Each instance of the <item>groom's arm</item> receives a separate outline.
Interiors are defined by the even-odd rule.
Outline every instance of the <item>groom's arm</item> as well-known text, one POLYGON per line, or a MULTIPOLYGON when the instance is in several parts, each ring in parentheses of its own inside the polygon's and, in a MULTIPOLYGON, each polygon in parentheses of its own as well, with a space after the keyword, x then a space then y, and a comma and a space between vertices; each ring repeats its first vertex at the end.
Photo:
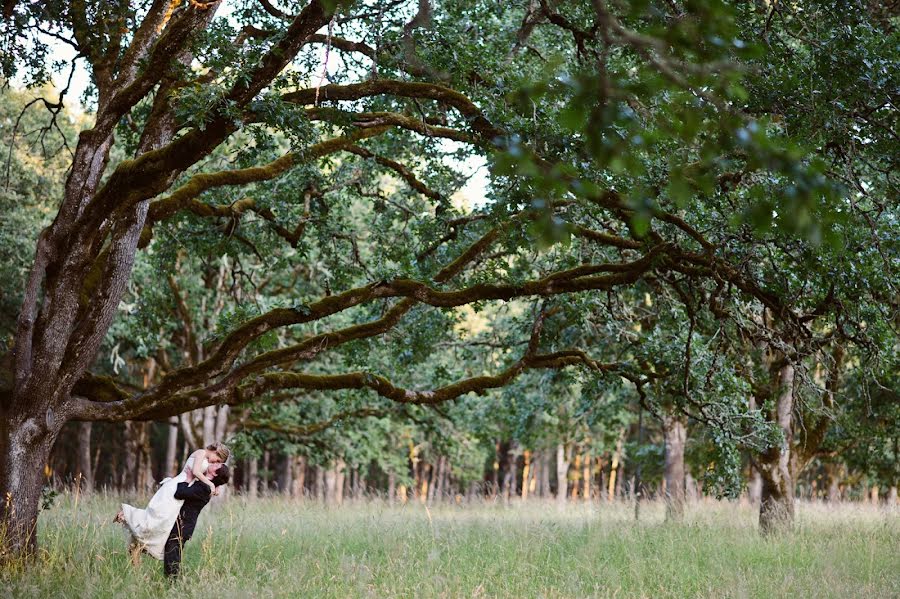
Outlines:
POLYGON ((192 499, 208 499, 211 494, 210 488, 206 484, 189 485, 186 481, 178 484, 174 495, 175 499, 183 500, 192 499))

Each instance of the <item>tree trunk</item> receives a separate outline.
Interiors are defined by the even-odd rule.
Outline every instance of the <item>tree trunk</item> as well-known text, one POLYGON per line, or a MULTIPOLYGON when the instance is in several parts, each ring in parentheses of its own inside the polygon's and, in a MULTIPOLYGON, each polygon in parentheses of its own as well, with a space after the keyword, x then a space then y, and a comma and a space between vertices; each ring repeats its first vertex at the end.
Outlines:
POLYGON ((551 497, 551 486, 550 482, 551 462, 551 457, 550 452, 546 450, 542 452, 542 477, 540 481, 541 497, 546 499, 551 497))
POLYGON ((557 504, 561 507, 565 505, 567 499, 568 485, 568 478, 569 460, 571 456, 571 449, 567 450, 563 444, 558 444, 556 451, 557 496, 556 497, 557 504))
POLYGON ((224 405, 218 406, 215 421, 215 426, 214 441, 224 441, 227 431, 228 417, 230 409, 230 405, 224 405))
POLYGON ((163 471, 164 476, 174 476, 178 471, 178 466, 176 462, 176 457, 178 434, 178 417, 174 416, 169 419, 169 425, 166 456, 163 471))
POLYGON ((325 504, 327 500, 327 486, 325 476, 325 469, 321 466, 318 465, 314 467, 315 475, 315 495, 318 502, 325 504))
POLYGON ((202 409, 202 430, 203 438, 202 442, 204 447, 209 445, 215 442, 216 408, 215 406, 209 406, 202 409))
POLYGON ((36 528, 44 479, 44 472, 52 446, 58 433, 58 428, 47 430, 44 417, 29 417, 22 411, 17 411, 8 419, 6 413, 0 413, 0 498, 2 502, 0 506, 0 529, 4 530, 4 542, 0 549, 0 562, 14 555, 32 555, 36 549, 36 528))
POLYGON ((293 469, 291 495, 295 499, 303 499, 305 495, 306 456, 296 456, 293 461, 293 469))
POLYGON ((619 490, 621 483, 619 468, 626 429, 622 428, 611 460, 609 481, 608 486, 608 500, 611 504, 619 494, 619 490))
POLYGON ((252 458, 249 460, 248 477, 248 497, 251 499, 256 499, 258 495, 259 487, 258 460, 257 458, 252 458))
POLYGON ((533 456, 534 485, 533 489, 534 493, 537 497, 544 497, 544 491, 545 467, 546 463, 544 458, 546 452, 536 451, 533 456))
POLYGON ((335 467, 335 496, 334 498, 337 505, 343 504, 344 492, 345 474, 346 464, 343 459, 339 458, 336 462, 335 467))
POLYGON ((679 522, 683 519, 685 498, 685 479, 684 452, 686 440, 686 425, 683 419, 678 415, 666 414, 663 418, 663 429, 665 445, 664 472, 664 478, 666 493, 666 519, 672 521, 679 522))
POLYGON ((759 521, 761 533, 766 534, 791 527, 793 520, 794 508, 796 457, 792 453, 793 437, 792 417, 794 404, 794 367, 790 364, 785 364, 779 368, 779 392, 775 407, 776 421, 783 434, 783 440, 780 447, 774 448, 761 462, 762 489, 759 521))
POLYGON ((337 471, 335 467, 325 469, 324 476, 325 498, 325 504, 329 506, 336 504, 337 488, 337 471))
POLYGON ((80 483, 80 487, 82 491, 88 493, 92 491, 94 487, 94 480, 92 464, 91 445, 92 422, 81 422, 79 426, 78 441, 77 474, 77 479, 80 483))
POLYGON ((591 458, 588 452, 584 453, 582 461, 582 498, 585 503, 589 503, 591 498, 591 488, 592 484, 591 469, 591 458))
POLYGON ((286 495, 290 495, 292 486, 292 474, 293 456, 285 455, 278 460, 278 473, 277 480, 278 492, 286 495))
POLYGON ((389 472, 387 477, 388 481, 387 495, 388 503, 389 505, 393 506, 395 502, 396 496, 396 474, 393 472, 389 472))
POLYGON ((448 459, 444 456, 439 456, 438 461, 437 478, 434 499, 439 503, 443 501, 446 491, 446 483, 448 464, 448 459))
POLYGON ((841 498, 840 483, 840 477, 838 468, 834 464, 826 463, 825 470, 828 479, 827 500, 830 503, 835 503, 839 502, 841 498))
POLYGON ((530 482, 530 478, 532 474, 531 451, 526 449, 523 453, 523 460, 524 458, 521 491, 521 497, 523 501, 527 500, 529 491, 530 482))
POLYGON ((748 498, 751 503, 755 505, 761 501, 762 491, 762 478, 759 469, 751 463, 750 468, 750 472, 748 484, 748 498))

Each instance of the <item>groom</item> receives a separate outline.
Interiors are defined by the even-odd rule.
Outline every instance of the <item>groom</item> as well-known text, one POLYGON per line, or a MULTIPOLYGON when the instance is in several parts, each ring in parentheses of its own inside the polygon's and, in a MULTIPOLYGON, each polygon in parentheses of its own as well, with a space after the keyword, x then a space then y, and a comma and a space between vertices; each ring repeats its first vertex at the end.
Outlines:
MULTIPOLYGON (((164 571, 166 576, 176 580, 179 574, 184 543, 192 537, 200 511, 204 508, 211 498, 211 491, 208 485, 196 481, 192 484, 184 482, 178 484, 175 494, 175 499, 185 500, 164 548, 164 571)), ((230 479, 230 472, 228 466, 224 463, 210 465, 207 471, 207 475, 216 487, 227 484, 230 479)))

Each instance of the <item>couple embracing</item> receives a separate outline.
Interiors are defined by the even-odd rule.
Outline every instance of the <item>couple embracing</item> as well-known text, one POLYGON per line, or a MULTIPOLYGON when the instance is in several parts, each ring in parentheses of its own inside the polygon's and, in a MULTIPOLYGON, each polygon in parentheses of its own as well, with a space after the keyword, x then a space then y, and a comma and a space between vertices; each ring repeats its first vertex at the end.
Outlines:
POLYGON ((132 559, 136 562, 141 552, 145 552, 157 559, 164 561, 164 569, 167 576, 177 578, 180 568, 182 550, 185 542, 191 538, 200 512, 213 495, 218 495, 218 487, 228 483, 230 479, 229 468, 225 463, 230 456, 230 451, 223 443, 215 443, 193 453, 188 459, 183 470, 173 478, 165 479, 145 509, 139 509, 127 504, 122 504, 122 508, 116 516, 115 521, 123 524, 131 536, 132 559))

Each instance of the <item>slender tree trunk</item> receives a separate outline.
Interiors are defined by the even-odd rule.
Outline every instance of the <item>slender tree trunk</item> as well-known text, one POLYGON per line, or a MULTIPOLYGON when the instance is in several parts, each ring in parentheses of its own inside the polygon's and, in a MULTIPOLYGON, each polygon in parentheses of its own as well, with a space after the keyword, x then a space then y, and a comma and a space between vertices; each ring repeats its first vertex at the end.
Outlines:
POLYGON ((586 451, 583 456, 582 461, 582 498, 585 503, 589 503, 591 499, 591 488, 592 484, 591 467, 591 458, 588 452, 586 451))
POLYGON ((556 497, 557 504, 562 508, 565 504, 567 499, 568 487, 568 478, 569 460, 571 456, 571 448, 567 451, 566 447, 562 444, 558 444, 556 451, 557 492, 556 497))
POLYGON ((501 446, 498 441, 495 445, 495 460, 494 460, 490 475, 490 484, 489 497, 492 499, 496 498, 499 492, 500 476, 499 476, 501 460, 500 454, 501 446))
POLYGON ((326 505, 331 506, 336 503, 337 489, 337 471, 335 467, 325 469, 324 473, 325 501, 326 505))
POLYGON ((91 444, 92 422, 81 422, 79 426, 78 441, 77 475, 82 492, 90 493, 94 487, 94 478, 92 464, 91 444))
POLYGON ((664 478, 666 493, 666 519, 672 521, 679 522, 683 519, 685 499, 685 479, 684 452, 686 440, 686 424, 680 416, 667 413, 663 418, 663 429, 665 445, 664 472, 664 478))
POLYGON ((840 485, 840 476, 838 468, 834 464, 826 463, 825 468, 826 475, 828 479, 827 500, 830 503, 835 503, 839 502, 841 498, 840 485))
POLYGON ((321 466, 318 465, 314 467, 315 475, 315 495, 318 502, 324 504, 327 502, 327 486, 325 476, 325 469, 321 466))
POLYGON ((258 459, 254 457, 249 460, 248 475, 248 497, 251 499, 255 499, 258 497, 259 487, 258 459))
POLYGON ((626 429, 622 428, 611 460, 609 481, 608 486, 608 500, 611 504, 619 494, 619 486, 622 482, 618 479, 620 474, 619 469, 626 429))
POLYGON ((434 494, 434 498, 439 504, 443 501, 446 491, 446 475, 448 460, 445 456, 439 456, 438 460, 437 477, 434 494))
POLYGON ((532 473, 531 455, 531 451, 526 449, 523 453, 523 471, 522 478, 521 497, 523 501, 527 500, 529 491, 530 477, 532 473))
POLYGON ((292 479, 291 495, 294 499, 301 500, 305 497, 306 456, 296 456, 292 462, 292 466, 293 470, 292 479))
POLYGON ((166 460, 163 472, 165 476, 174 476, 178 471, 178 466, 176 462, 176 457, 178 434, 178 417, 174 416, 169 419, 169 423, 167 443, 166 460))
POLYGON ((334 500, 337 505, 343 504, 346 463, 341 457, 335 462, 335 482, 334 486, 335 492, 334 500))
POLYGON ((433 504, 435 500, 435 495, 437 490, 438 482, 440 475, 441 459, 438 455, 436 463, 429 465, 429 478, 426 499, 429 504, 433 504))
POLYGON ((292 488, 292 473, 293 457, 288 455, 284 455, 277 461, 278 465, 278 474, 277 479, 278 492, 289 496, 292 488))
POLYGON ((542 452, 542 473, 543 475, 540 482, 541 496, 546 499, 552 497, 551 488, 551 482, 550 478, 551 470, 551 458, 550 451, 546 450, 542 452))
POLYGON ((216 408, 215 406, 209 406, 202 409, 202 431, 203 437, 202 442, 205 447, 215 442, 216 408))
POLYGON ((388 481, 387 495, 388 503, 389 505, 393 506, 395 502, 396 498, 396 474, 393 472, 389 472, 387 477, 388 481))
POLYGON ((762 489, 759 523, 761 532, 766 534, 789 527, 793 523, 794 508, 796 457, 792 453, 793 437, 792 417, 794 405, 794 366, 786 363, 779 369, 779 392, 775 407, 776 421, 783 434, 782 444, 761 461, 762 489))

